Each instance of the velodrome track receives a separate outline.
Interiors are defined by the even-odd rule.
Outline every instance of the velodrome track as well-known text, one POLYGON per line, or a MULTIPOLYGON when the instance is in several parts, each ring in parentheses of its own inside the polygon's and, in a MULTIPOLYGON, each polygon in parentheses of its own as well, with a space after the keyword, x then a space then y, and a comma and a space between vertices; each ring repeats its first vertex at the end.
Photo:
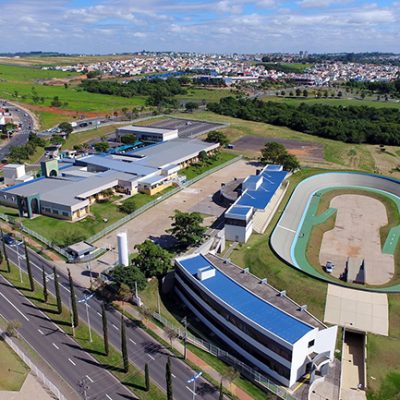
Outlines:
POLYGON ((294 256, 294 247, 299 236, 308 207, 314 194, 320 190, 332 188, 363 188, 387 192, 400 198, 400 181, 376 175, 359 173, 345 172, 334 172, 318 174, 306 179, 300 183, 294 191, 280 219, 271 236, 270 241, 272 247, 276 254, 287 263, 303 271, 302 266, 298 264, 294 256))

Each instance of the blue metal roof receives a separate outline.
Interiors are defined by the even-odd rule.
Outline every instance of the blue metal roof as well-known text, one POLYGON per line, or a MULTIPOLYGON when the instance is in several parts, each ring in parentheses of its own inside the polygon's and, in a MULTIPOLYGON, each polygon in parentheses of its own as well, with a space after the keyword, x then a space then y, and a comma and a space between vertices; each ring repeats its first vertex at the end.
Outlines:
POLYGON ((288 172, 284 171, 275 171, 273 172, 267 171, 262 172, 263 182, 257 190, 246 190, 242 195, 237 201, 234 205, 251 206, 257 209, 265 209, 274 194, 279 187, 286 176, 288 172))
POLYGON ((265 167, 264 171, 280 171, 282 170, 282 166, 281 165, 269 164, 265 167))
POLYGON ((224 274, 202 255, 196 255, 191 258, 180 260, 179 264, 187 271, 202 285, 221 300, 227 304, 238 312, 264 329, 291 344, 295 343, 300 339, 308 332, 314 329, 314 328, 297 319, 258 297, 254 294, 224 274), (196 276, 198 269, 212 265, 216 270, 215 276, 202 281, 197 280, 196 276))
POLYGON ((227 210, 226 215, 233 214, 244 216, 245 216, 251 211, 251 207, 245 206, 232 206, 231 208, 227 210))

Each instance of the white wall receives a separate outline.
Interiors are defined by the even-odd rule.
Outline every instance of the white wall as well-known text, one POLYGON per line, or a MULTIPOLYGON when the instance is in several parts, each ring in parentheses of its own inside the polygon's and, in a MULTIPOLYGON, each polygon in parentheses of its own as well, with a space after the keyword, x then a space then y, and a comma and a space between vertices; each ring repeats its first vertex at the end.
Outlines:
POLYGON ((321 353, 329 351, 329 357, 332 361, 334 357, 334 350, 335 350, 338 326, 333 326, 326 329, 319 331, 316 338, 315 343, 315 350, 317 353, 321 353))
POLYGON ((253 223, 251 219, 247 225, 248 226, 237 226, 233 225, 225 224, 224 228, 225 230, 225 236, 226 240, 233 241, 237 241, 241 243, 246 243, 247 241, 250 237, 252 233, 252 231, 253 223))

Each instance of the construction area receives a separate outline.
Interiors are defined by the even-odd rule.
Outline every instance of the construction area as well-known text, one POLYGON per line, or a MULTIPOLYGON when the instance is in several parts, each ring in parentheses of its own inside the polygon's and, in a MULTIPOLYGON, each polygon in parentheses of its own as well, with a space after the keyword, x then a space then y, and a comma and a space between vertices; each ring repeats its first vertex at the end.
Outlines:
POLYGON ((333 198, 330 203, 330 208, 336 209, 336 217, 334 229, 324 232, 319 257, 320 265, 325 265, 329 261, 336 265, 332 272, 333 277, 344 279, 348 282, 375 285, 382 285, 390 281, 394 274, 395 265, 393 254, 383 254, 380 236, 380 228, 388 224, 388 219, 385 205, 379 200, 364 195, 344 194, 333 198))

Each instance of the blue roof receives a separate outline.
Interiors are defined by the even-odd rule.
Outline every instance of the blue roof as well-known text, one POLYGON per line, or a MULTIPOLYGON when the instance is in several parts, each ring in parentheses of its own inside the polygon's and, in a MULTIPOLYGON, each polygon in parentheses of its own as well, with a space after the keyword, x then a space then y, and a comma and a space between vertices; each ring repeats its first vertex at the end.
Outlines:
POLYGON ((291 344, 294 344, 308 332, 314 329, 314 328, 286 313, 260 298, 224 274, 202 255, 195 255, 193 257, 179 261, 179 264, 187 271, 201 284, 217 297, 247 318, 273 334, 291 344), (202 281, 197 280, 196 276, 198 269, 212 265, 216 270, 215 276, 202 281))
POLYGON ((261 178, 261 176, 259 175, 251 175, 247 177, 244 182, 249 183, 254 183, 258 182, 261 178))
POLYGON ((282 170, 282 166, 281 165, 269 164, 265 167, 264 171, 280 171, 282 170))
POLYGON ((235 205, 251 206, 257 209, 265 209, 271 199, 279 187, 286 176, 288 172, 284 171, 265 171, 262 172, 263 182, 257 190, 246 190, 242 195, 236 202, 235 205))
POLYGON ((232 206, 231 208, 227 210, 226 214, 234 214, 238 215, 245 216, 251 211, 251 207, 245 206, 232 206))

